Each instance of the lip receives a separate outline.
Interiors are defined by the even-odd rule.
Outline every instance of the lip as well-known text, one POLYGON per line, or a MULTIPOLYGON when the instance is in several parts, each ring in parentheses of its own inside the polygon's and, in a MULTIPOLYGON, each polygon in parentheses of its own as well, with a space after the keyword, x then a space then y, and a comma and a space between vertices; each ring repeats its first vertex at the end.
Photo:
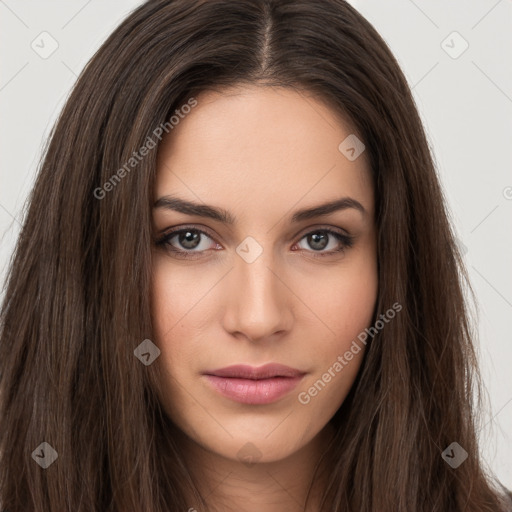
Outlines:
POLYGON ((215 390, 224 396, 240 403, 258 405, 273 403, 287 394, 297 386, 304 376, 305 372, 283 365, 272 363, 259 367, 254 367, 247 365, 235 365, 216 370, 204 372, 204 377, 215 390))

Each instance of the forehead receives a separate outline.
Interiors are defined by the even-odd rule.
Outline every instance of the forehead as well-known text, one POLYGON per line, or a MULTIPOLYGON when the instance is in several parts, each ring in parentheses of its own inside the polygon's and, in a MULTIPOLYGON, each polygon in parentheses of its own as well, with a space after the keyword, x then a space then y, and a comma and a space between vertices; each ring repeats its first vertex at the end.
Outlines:
POLYGON ((213 202, 240 212, 262 215, 266 212, 279 211, 298 203, 304 206, 343 196, 356 197, 371 214, 373 207, 373 193, 369 168, 365 153, 351 162, 339 149, 340 143, 353 134, 352 127, 324 102, 307 93, 285 88, 254 86, 247 86, 221 91, 205 91, 196 97, 197 105, 179 121, 163 140, 158 150, 158 163, 155 191, 155 200, 166 194, 174 194, 197 201, 213 202))

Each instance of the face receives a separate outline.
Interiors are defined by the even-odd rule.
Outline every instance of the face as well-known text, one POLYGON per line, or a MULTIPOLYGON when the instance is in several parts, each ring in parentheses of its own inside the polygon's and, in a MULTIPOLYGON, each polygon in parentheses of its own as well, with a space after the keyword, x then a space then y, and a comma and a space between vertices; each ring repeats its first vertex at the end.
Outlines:
POLYGON ((208 91, 196 97, 197 105, 182 117, 159 147, 153 216, 155 237, 152 292, 153 340, 162 352, 156 364, 163 365, 165 380, 161 399, 170 418, 187 437, 206 450, 236 460, 248 455, 262 462, 280 460, 300 450, 322 433, 350 390, 361 364, 365 345, 352 350, 354 339, 371 324, 378 289, 373 187, 365 152, 355 159, 338 148, 353 131, 331 108, 311 95, 289 89, 251 86, 218 92, 208 91), (315 207, 345 199, 335 207, 311 213, 315 207), (220 371, 234 365, 244 365, 241 369, 220 371))

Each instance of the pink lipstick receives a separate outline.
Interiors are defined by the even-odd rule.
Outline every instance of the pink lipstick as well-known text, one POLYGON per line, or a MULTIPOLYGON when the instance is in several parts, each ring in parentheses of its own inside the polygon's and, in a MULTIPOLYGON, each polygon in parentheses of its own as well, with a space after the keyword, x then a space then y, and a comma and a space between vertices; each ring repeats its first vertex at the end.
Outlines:
POLYGON ((293 368, 275 363, 271 363, 260 367, 252 367, 248 365, 235 365, 220 369, 204 372, 205 378, 214 389, 224 396, 240 403, 255 405, 259 405, 273 403, 293 390, 302 379, 305 373, 293 368))

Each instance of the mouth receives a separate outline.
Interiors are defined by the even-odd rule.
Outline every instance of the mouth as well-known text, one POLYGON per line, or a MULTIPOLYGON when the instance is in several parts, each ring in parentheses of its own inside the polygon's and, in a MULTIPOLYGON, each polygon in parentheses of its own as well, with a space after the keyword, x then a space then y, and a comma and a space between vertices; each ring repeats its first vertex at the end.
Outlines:
POLYGON ((240 403, 255 405, 269 404, 275 402, 289 393, 297 386, 304 376, 305 372, 283 365, 273 363, 259 367, 253 367, 246 365, 236 365, 203 373, 204 377, 213 389, 225 397, 240 403))

